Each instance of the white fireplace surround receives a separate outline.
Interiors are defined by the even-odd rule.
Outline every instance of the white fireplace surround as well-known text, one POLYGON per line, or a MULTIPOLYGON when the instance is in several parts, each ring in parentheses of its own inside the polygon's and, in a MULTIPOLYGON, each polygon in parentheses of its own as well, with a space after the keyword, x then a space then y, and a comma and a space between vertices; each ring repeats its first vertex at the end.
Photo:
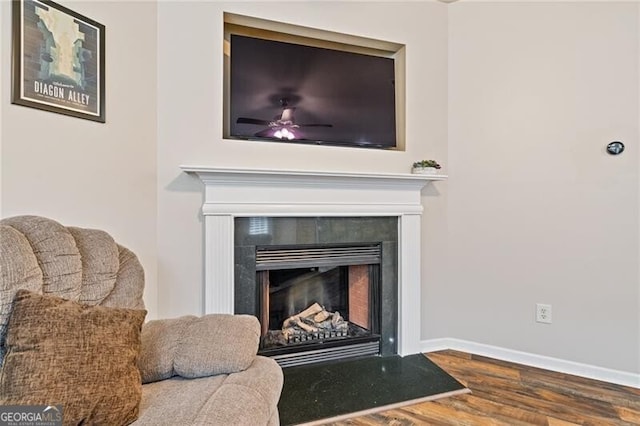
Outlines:
POLYGON ((234 313, 234 217, 240 217, 369 216, 398 216, 398 292, 398 353, 403 356, 421 351, 420 319, 421 281, 420 274, 421 254, 421 190, 428 182, 447 179, 445 175, 435 175, 327 172, 313 171, 224 168, 201 166, 181 166, 184 172, 196 174, 204 184, 204 200, 202 211, 205 221, 205 313, 234 313))

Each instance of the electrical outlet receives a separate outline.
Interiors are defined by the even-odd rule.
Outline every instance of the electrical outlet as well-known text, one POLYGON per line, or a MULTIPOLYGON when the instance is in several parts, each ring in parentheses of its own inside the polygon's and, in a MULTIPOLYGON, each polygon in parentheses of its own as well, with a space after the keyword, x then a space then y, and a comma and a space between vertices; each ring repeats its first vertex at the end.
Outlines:
POLYGON ((552 323, 552 306, 548 304, 544 304, 538 303, 536 306, 536 322, 549 324, 552 323))

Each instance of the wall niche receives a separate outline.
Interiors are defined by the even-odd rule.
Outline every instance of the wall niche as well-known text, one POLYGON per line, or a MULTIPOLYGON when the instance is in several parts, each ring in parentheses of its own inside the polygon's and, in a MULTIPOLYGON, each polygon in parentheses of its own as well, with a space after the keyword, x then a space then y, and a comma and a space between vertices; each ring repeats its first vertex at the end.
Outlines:
POLYGON ((405 151, 405 46, 401 44, 228 13, 224 13, 224 77, 223 138, 231 140, 294 143, 405 151))

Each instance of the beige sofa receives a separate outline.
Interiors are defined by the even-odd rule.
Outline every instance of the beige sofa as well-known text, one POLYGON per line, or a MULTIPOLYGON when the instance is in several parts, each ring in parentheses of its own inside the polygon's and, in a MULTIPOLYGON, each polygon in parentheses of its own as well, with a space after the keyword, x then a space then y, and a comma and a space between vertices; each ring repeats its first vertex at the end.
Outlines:
MULTIPOLYGON (((205 315, 163 320, 147 321, 142 327, 137 365, 143 385, 135 425, 279 425, 277 406, 283 383, 282 370, 273 360, 257 355, 260 328, 256 318, 242 315, 205 315)), ((34 216, 21 216, 0 220, 0 350, 4 350, 13 299, 18 289, 25 289, 36 293, 54 295, 83 304, 143 310, 144 272, 135 254, 114 242, 113 238, 103 231, 64 226, 50 219, 34 216)))

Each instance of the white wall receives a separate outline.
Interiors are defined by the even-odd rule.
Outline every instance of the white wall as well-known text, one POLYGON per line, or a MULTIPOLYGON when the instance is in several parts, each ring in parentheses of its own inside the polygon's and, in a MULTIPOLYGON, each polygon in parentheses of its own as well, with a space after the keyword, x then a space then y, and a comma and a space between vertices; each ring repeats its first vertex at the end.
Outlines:
MULTIPOLYGON (((159 307, 164 317, 203 311, 203 234, 200 210, 202 203, 202 186, 198 179, 182 173, 179 164, 316 170, 408 172, 412 162, 425 158, 437 158, 446 164, 446 54, 446 5, 439 3, 396 2, 160 2, 158 6, 159 90, 158 174, 160 189, 158 201, 158 228, 160 292, 159 307), (225 11, 327 30, 407 44, 407 152, 401 152, 227 140, 222 140, 222 119, 223 55, 222 51, 223 15, 225 11)), ((425 219, 433 229, 442 229, 445 204, 437 198, 425 219)))
POLYGON ((0 155, 2 218, 25 213, 47 216, 67 225, 92 227, 106 230, 120 243, 136 252, 145 268, 147 281, 145 300, 151 318, 155 316, 157 304, 156 237, 156 131, 156 4, 152 2, 132 2, 122 3, 106 1, 73 2, 65 6, 106 25, 106 125, 94 122, 10 104, 11 4, 4 1, 0 3, 2 25, 0 38, 2 60, 0 117, 2 121, 0 155))
POLYGON ((640 372, 639 271, 638 143, 639 91, 638 3, 458 3, 449 7, 449 91, 448 271, 444 280, 435 283, 425 304, 427 337, 452 337, 625 371, 640 372), (553 305, 553 324, 546 325, 534 323, 536 302, 553 305), (607 142, 623 140, 627 151, 616 157, 604 153, 607 142))

